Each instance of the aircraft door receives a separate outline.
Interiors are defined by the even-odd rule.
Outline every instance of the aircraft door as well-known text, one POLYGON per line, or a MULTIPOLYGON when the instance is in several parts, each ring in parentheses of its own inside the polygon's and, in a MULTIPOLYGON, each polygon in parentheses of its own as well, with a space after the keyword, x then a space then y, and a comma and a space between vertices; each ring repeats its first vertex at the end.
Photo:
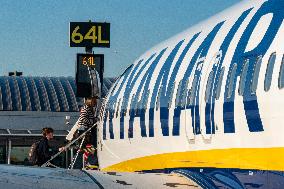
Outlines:
POLYGON ((194 80, 192 76, 191 78, 189 78, 186 84, 186 97, 185 101, 186 105, 185 107, 187 107, 184 109, 185 115, 183 118, 183 119, 185 123, 185 131, 187 140, 189 144, 190 144, 194 143, 195 139, 194 128, 194 123, 192 119, 192 110, 193 109, 189 108, 191 103, 190 99, 191 95, 191 90, 194 80))
POLYGON ((210 63, 205 66, 204 66, 202 74, 200 84, 200 93, 199 97, 200 107, 200 129, 203 139, 210 143, 212 138, 212 134, 215 132, 214 113, 214 87, 217 81, 217 76, 220 60, 222 56, 222 52, 217 52, 214 56, 210 61, 210 63))

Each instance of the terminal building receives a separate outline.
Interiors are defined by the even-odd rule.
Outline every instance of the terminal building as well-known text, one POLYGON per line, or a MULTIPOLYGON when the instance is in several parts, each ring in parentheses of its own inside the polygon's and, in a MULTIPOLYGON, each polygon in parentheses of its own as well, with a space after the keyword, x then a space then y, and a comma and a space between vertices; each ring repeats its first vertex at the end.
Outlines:
MULTIPOLYGON (((7 164, 28 164, 28 153, 32 144, 42 137, 41 132, 42 128, 47 127, 51 127, 55 130, 54 139, 51 144, 54 147, 56 147, 64 145, 65 137, 78 118, 79 116, 79 110, 83 103, 83 98, 76 98, 75 93, 76 90, 75 79, 71 77, 42 77, 20 76, 0 76, 0 147, 0 163, 7 164)), ((104 97, 116 78, 106 78, 103 80, 102 97, 104 97)), ((61 167, 66 167, 70 161, 71 152, 67 152, 60 157, 61 158, 59 165, 61 167)))

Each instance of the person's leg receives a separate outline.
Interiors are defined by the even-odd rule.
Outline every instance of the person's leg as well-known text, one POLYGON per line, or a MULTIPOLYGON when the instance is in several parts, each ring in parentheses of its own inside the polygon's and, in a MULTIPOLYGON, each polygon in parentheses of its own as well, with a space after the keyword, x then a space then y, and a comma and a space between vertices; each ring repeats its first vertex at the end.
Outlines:
POLYGON ((97 128, 96 127, 91 130, 92 136, 92 144, 95 150, 94 155, 95 161, 97 166, 98 164, 97 149, 97 128))

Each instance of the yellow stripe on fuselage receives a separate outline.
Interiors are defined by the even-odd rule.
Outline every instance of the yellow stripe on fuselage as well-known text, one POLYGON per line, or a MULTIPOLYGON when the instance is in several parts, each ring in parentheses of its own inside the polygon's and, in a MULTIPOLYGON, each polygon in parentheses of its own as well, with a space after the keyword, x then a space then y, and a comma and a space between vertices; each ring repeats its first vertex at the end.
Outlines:
POLYGON ((133 159, 116 164, 102 169, 104 171, 134 172, 135 171, 149 170, 171 168, 194 168, 198 167, 227 168, 252 169, 265 170, 284 171, 284 147, 282 148, 244 148, 224 149, 208 150, 196 151, 178 152, 172 153, 160 154, 133 159))

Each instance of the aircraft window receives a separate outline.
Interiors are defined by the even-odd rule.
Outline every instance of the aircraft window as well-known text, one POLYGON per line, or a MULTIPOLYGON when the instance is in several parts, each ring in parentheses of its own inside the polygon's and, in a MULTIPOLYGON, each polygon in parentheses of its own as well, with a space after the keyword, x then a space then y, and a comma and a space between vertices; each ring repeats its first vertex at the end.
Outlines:
POLYGON ((246 82, 246 78, 249 64, 249 60, 246 60, 244 65, 243 66, 243 67, 240 79, 238 93, 240 94, 238 95, 243 95, 245 87, 246 82))
POLYGON ((186 101, 187 87, 189 82, 189 78, 186 82, 186 84, 184 88, 183 86, 181 93, 182 91, 180 98, 180 103, 182 107, 185 107, 186 105, 186 101))
POLYGON ((160 106, 160 98, 162 89, 162 85, 161 84, 159 89, 157 98, 156 103, 156 112, 160 106))
MULTIPOLYGON (((150 92, 150 90, 148 90, 145 96, 143 101, 144 105, 145 106, 143 106, 145 111, 146 111, 148 103, 150 92)), ((144 93, 144 92, 143 91, 143 93, 144 93)))
POLYGON ((117 119, 118 115, 120 105, 121 99, 119 99, 116 111, 116 117, 117 119))
POLYGON ((253 74, 253 78, 251 88, 251 93, 255 93, 257 89, 259 75, 260 69, 262 62, 262 56, 259 56, 256 61, 257 61, 254 68, 253 74))
POLYGON ((209 102, 210 95, 211 91, 213 78, 214 74, 214 71, 212 70, 209 75, 208 78, 206 87, 205 96, 205 102, 209 102))
POLYGON ((180 100, 181 102, 180 97, 181 99, 181 94, 182 88, 181 90, 182 81, 180 81, 178 87, 176 95, 175 103, 176 107, 181 105, 180 100))
POLYGON ((187 97, 186 101, 187 100, 186 104, 187 106, 190 105, 190 99, 191 93, 191 89, 186 89, 188 90, 187 93, 186 99, 187 97))
POLYGON ((188 105, 188 104, 189 98, 188 100, 191 90, 190 88, 189 90, 189 86, 190 80, 188 77, 186 84, 185 89, 183 96, 183 100, 184 106, 188 105))
POLYGON ((170 108, 172 103, 174 91, 175 89, 175 83, 174 81, 173 85, 170 90, 171 90, 169 96, 170 94, 168 104, 168 108, 170 108))
POLYGON ((185 95, 186 97, 186 87, 183 87, 182 89, 182 81, 180 81, 178 86, 178 90, 176 96, 175 102, 176 106, 184 107, 185 105, 186 99, 185 95))
POLYGON ((284 56, 283 54, 282 61, 280 69, 279 81, 278 82, 279 89, 282 89, 284 86, 284 56))
POLYGON ((225 69, 226 68, 222 67, 219 78, 218 82, 218 86, 217 87, 215 99, 218 100, 220 96, 221 89, 224 73, 225 69))
POLYGON ((197 85, 198 79, 197 75, 196 77, 195 75, 193 82, 192 81, 192 86, 190 92, 191 90, 190 96, 190 100, 189 98, 190 105, 194 105, 195 98, 197 85))
POLYGON ((142 109, 142 99, 139 100, 139 97, 137 97, 137 101, 135 115, 139 114, 138 113, 139 109, 142 109))
POLYGON ((237 64, 235 62, 231 70, 230 74, 230 78, 228 86, 228 91, 227 98, 230 98, 233 92, 233 85, 234 81, 237 68, 237 64))
POLYGON ((269 59, 268 65, 267 66, 265 78, 264 85, 264 89, 266 92, 270 90, 272 78, 274 66, 276 58, 276 52, 273 53, 272 53, 269 59))

